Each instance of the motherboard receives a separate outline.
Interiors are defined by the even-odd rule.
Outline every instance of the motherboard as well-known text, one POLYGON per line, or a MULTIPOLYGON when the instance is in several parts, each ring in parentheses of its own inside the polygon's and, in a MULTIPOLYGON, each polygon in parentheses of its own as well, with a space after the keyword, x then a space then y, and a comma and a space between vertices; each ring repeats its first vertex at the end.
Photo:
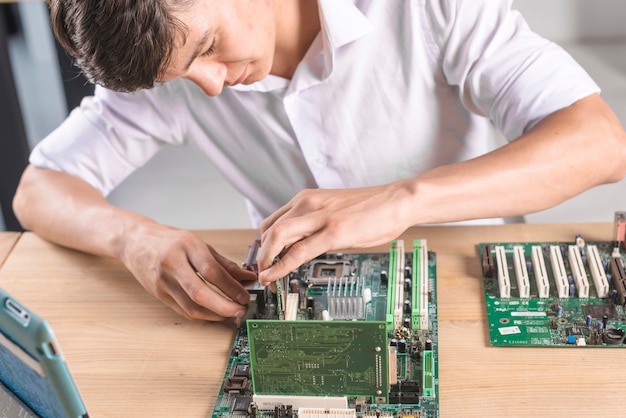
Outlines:
MULTIPOLYGON (((248 289, 251 297, 246 317, 240 322, 231 351, 222 386, 213 411, 213 418, 272 417, 277 418, 422 417, 439 417, 436 287, 436 254, 428 250, 426 240, 415 240, 412 248, 405 252, 403 240, 392 242, 388 253, 347 253, 325 254, 305 264, 277 282, 274 290, 257 284, 248 289)), ((256 256, 261 244, 258 240, 248 249, 243 265, 250 270, 257 271, 256 256)))
POLYGON ((580 235, 573 237, 572 242, 537 242, 483 243, 478 246, 481 256, 485 299, 491 345, 498 346, 609 347, 626 347, 626 284, 624 240, 626 233, 626 213, 618 211, 615 215, 615 236, 613 241, 587 242, 580 235))

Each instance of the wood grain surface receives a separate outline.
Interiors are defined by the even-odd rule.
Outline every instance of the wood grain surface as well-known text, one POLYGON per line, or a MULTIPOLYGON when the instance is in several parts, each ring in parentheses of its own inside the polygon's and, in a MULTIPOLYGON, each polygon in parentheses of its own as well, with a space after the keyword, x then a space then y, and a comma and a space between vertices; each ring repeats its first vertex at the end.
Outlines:
MULTIPOLYGON (((0 285, 51 323, 92 417, 207 417, 211 414, 229 353, 234 330, 231 324, 186 321, 144 291, 124 267, 115 260, 91 256, 51 244, 31 233, 24 233, 0 271, 0 285)), ((594 224, 522 224, 474 227, 440 226, 412 228, 403 235, 403 239, 426 238, 430 249, 437 253, 440 401, 442 417, 624 416, 621 388, 626 387, 626 351, 622 349, 578 348, 496 348, 489 345, 480 263, 477 246, 480 242, 572 241, 577 233, 589 240, 612 240, 612 223, 594 224)), ((254 230, 197 231, 203 239, 232 260, 240 262, 256 234, 254 230)), ((387 251, 387 245, 366 251, 387 251)), ((0 249, 7 246, 2 239, 0 249)))

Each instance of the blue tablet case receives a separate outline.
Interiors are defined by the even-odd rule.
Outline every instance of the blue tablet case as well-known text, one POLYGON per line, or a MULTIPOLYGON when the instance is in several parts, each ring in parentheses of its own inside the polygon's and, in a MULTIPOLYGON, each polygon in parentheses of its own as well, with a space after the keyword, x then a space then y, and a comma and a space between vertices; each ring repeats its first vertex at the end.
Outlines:
POLYGON ((64 417, 87 418, 88 414, 49 325, 0 287, 0 416, 12 416, 27 417, 32 416, 60 418, 64 417))

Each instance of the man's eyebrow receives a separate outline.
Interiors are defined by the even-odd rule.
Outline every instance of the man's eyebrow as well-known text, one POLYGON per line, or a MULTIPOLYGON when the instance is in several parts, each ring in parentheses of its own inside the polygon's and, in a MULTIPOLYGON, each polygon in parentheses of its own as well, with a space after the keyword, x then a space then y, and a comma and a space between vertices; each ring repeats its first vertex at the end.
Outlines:
POLYGON ((203 51, 205 45, 209 38, 211 33, 208 29, 202 36, 196 45, 196 47, 191 57, 191 58, 184 67, 183 71, 187 71, 190 67, 193 62, 203 51))

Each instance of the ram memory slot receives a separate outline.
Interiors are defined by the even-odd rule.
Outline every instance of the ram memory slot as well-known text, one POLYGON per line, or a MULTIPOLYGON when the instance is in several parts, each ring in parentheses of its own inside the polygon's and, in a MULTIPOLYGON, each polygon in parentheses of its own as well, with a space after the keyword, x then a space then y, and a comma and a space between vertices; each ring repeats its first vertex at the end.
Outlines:
POLYGON ((426 240, 415 240, 413 249, 412 294, 412 317, 411 315, 412 328, 416 329, 427 330, 429 326, 429 315, 428 296, 429 292, 428 273, 428 252, 426 240))
POLYGON ((524 252, 524 246, 515 246, 513 250, 514 250, 514 264, 516 275, 516 279, 520 298, 524 298, 526 299, 530 297, 530 288, 528 272, 524 252))
POLYGON ((400 280, 397 277, 397 271, 398 245, 398 241, 392 241, 390 249, 388 271, 387 294, 387 301, 386 324, 388 330, 394 330, 394 316, 396 304, 396 282, 400 280))
POLYGON ((587 245, 588 262, 590 271, 593 279, 598 297, 603 298, 607 297, 609 293, 609 286, 605 271, 596 245, 587 245))
POLYGON ((541 246, 536 245, 531 247, 532 260, 534 275, 537 287, 538 293, 539 298, 548 298, 549 294, 550 286, 544 258, 541 246))
POLYGON ((579 298, 589 298, 589 284, 582 260, 579 248, 575 245, 568 245, 568 255, 570 266, 571 271, 577 288, 579 298))
POLYGON ((503 246, 495 246, 496 259, 497 267, 497 272, 500 298, 510 298, 510 279, 508 269, 508 265, 504 248, 503 246))
POLYGON ((435 365, 433 353, 431 350, 424 350, 423 353, 423 367, 422 380, 423 390, 422 394, 426 397, 431 397, 435 396, 435 365))
POLYGON ((394 329, 398 329, 402 326, 403 314, 404 292, 404 282, 405 260, 404 240, 398 240, 397 243, 396 269, 395 292, 394 323, 394 329))
POLYGON ((556 283, 558 296, 560 298, 567 298, 569 295, 569 289, 567 277, 561 252, 559 245, 550 245, 550 255, 551 265, 555 283, 556 283))

